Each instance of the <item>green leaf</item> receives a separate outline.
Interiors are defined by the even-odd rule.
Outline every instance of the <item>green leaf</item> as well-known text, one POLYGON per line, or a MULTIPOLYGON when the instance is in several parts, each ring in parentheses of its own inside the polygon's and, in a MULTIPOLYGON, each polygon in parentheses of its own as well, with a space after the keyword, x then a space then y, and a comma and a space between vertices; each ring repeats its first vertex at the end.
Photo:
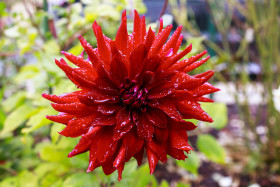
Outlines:
POLYGON ((212 135, 199 135, 198 137, 197 144, 199 151, 200 151, 210 160, 214 162, 222 164, 225 163, 225 159, 226 153, 224 149, 216 140, 212 135))
POLYGON ((116 21, 120 20, 120 16, 121 14, 112 6, 108 4, 100 4, 97 6, 92 6, 92 5, 85 7, 84 12, 87 18, 87 15, 92 13, 93 11, 99 18, 103 17, 107 19, 111 19, 115 21, 116 21))
POLYGON ((132 185, 135 187, 150 186, 158 186, 157 182, 154 176, 149 174, 150 173, 148 164, 145 164, 138 168, 138 170, 133 175, 132 185))
POLYGON ((51 75, 55 77, 54 78, 58 77, 62 77, 66 75, 64 73, 55 63, 54 57, 55 59, 59 59, 63 56, 59 56, 54 54, 50 54, 38 52, 39 53, 35 53, 35 55, 37 58, 40 64, 44 70, 45 71, 49 74, 53 74, 51 75))
POLYGON ((27 128, 22 129, 22 133, 29 133, 39 128, 49 124, 52 122, 44 117, 47 115, 53 115, 57 113, 50 107, 46 107, 48 108, 44 108, 38 109, 37 113, 32 115, 29 119, 26 124, 27 128))
POLYGON ((222 129, 227 125, 228 121, 228 113, 226 104, 222 103, 202 103, 202 108, 211 116, 214 121, 214 122, 210 124, 213 127, 217 129, 222 129))
POLYGON ((26 65, 21 68, 19 73, 14 77, 15 82, 17 83, 21 83, 26 81, 27 80, 32 78, 38 74, 40 74, 40 70, 38 66, 38 64, 28 64, 30 65, 26 65))
POLYGON ((28 105, 22 105, 19 107, 10 114, 7 117, 4 123, 4 127, 0 134, 0 136, 13 131, 16 129, 35 112, 36 109, 28 105))
POLYGON ((5 2, 0 2, 0 15, 2 15, 4 13, 6 6, 5 2))
POLYGON ((77 56, 81 54, 83 50, 83 46, 82 48, 81 44, 76 44, 78 45, 73 46, 68 52, 72 54, 77 56))
POLYGON ((69 165, 70 161, 67 157, 69 151, 67 149, 59 148, 58 146, 52 145, 51 144, 46 146, 40 151, 40 156, 42 160, 52 162, 62 163, 68 165, 69 165))
POLYGON ((167 181, 166 180, 162 180, 161 185, 160 183, 160 187, 169 187, 169 185, 167 181))
POLYGON ((54 123, 51 128, 50 136, 51 136, 52 143, 56 143, 60 135, 58 132, 64 129, 65 125, 64 127, 63 125, 58 123, 54 123))
POLYGON ((2 181, 0 183, 0 187, 18 187, 18 181, 17 177, 8 177, 6 178, 2 181))
POLYGON ((85 187, 92 186, 96 187, 100 186, 100 185, 97 179, 96 180, 96 176, 82 172, 84 173, 77 173, 73 174, 70 176, 64 181, 62 186, 73 187, 85 187))
POLYGON ((178 184, 177 182, 177 187, 191 187, 191 185, 189 184, 187 184, 179 182, 178 184))
POLYGON ((35 170, 35 172, 39 179, 43 178, 46 174, 56 169, 57 167, 57 165, 53 163, 41 163, 35 170))
POLYGON ((46 54, 60 54, 60 48, 56 41, 55 40, 51 40, 47 42, 46 42, 43 47, 43 51, 44 50, 46 54))
POLYGON ((51 173, 46 174, 42 179, 40 182, 41 183, 41 187, 49 187, 53 185, 51 184, 53 184, 60 179, 60 177, 51 172, 51 173))
MULTIPOLYGON (((5 88, 5 87, 3 84, 2 87, 0 90, 0 100, 1 102, 4 96, 5 88)), ((0 45, 0 47, 1 47, 1 46, 0 45)))
POLYGON ((37 187, 38 185, 38 178, 32 173, 28 171, 24 171, 20 173, 18 177, 19 179, 18 178, 19 182, 19 186, 22 187, 37 187))
POLYGON ((187 59, 188 58, 194 54, 198 53, 200 51, 202 44, 202 42, 207 38, 204 36, 200 36, 198 37, 192 37, 188 40, 188 44, 187 45, 193 44, 192 45, 192 51, 191 53, 187 55, 187 59))
POLYGON ((75 86, 70 80, 66 79, 63 79, 59 81, 59 82, 54 88, 53 94, 57 95, 70 92, 76 91, 78 89, 75 86))
POLYGON ((26 97, 26 92, 24 91, 20 91, 16 93, 11 95, 8 99, 4 100, 1 105, 3 106, 4 113, 5 112, 9 112, 16 107, 22 104, 24 101, 26 97))
POLYGON ((182 160, 177 160, 176 162, 178 166, 179 166, 196 175, 198 174, 198 169, 200 165, 200 160, 196 152, 192 151, 191 154, 186 155, 189 157, 184 161, 182 160))
POLYGON ((6 115, 5 114, 0 107, 0 131, 1 131, 4 124, 5 118, 6 120, 6 115))

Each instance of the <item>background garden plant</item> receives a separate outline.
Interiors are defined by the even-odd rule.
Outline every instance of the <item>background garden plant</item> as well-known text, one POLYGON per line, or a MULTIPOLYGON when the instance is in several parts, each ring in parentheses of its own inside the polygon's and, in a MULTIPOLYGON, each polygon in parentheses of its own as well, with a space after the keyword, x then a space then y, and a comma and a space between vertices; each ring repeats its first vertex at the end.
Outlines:
MULTIPOLYGON (((170 185, 185 186, 192 184, 195 186, 201 184, 205 179, 210 180, 219 169, 211 170, 209 175, 202 172, 204 168, 214 167, 221 168, 242 186, 241 175, 249 178, 247 184, 259 182, 262 176, 275 183, 279 177, 279 113, 276 109, 277 104, 273 92, 280 85, 279 72, 280 63, 279 56, 279 2, 275 0, 269 0, 259 1, 247 0, 243 4, 233 0, 206 0, 208 14, 209 12, 208 38, 197 24, 194 11, 190 8, 191 0, 169 1, 166 12, 172 13, 175 23, 182 25, 186 44, 182 46, 182 50, 190 43, 194 44, 191 56, 207 48, 213 58, 205 65, 193 73, 199 73, 209 69, 215 69, 216 80, 211 80, 219 84, 223 81, 228 89, 233 84, 235 89, 232 93, 235 97, 238 114, 238 125, 242 130, 241 141, 226 143, 228 137, 223 135, 234 130, 231 125, 232 119, 228 120, 228 109, 225 103, 205 104, 204 108, 213 118, 215 124, 199 125, 198 131, 190 134, 190 142, 195 149, 184 162, 168 160, 166 169, 160 165, 156 168, 155 175, 149 175, 149 169, 147 164, 137 168, 136 160, 130 161, 124 170, 122 182, 117 182, 117 173, 110 176, 105 176, 100 169, 91 174, 85 174, 88 162, 87 154, 69 159, 65 158, 74 146, 78 140, 69 141, 57 133, 63 126, 44 119, 45 115, 57 114, 51 109, 48 102, 41 99, 41 93, 45 92, 56 94, 70 92, 75 89, 55 64, 53 58, 61 59, 61 50, 70 52, 76 55, 80 54, 82 49, 76 36, 83 35, 94 47, 96 43, 91 31, 92 22, 96 20, 100 23, 106 36, 114 38, 121 18, 121 12, 125 9, 129 10, 136 9, 141 15, 148 10, 143 2, 138 0, 128 1, 68 1, 62 5, 56 5, 49 1, 38 2, 25 0, 20 2, 16 1, 8 1, 0 2, 0 96, 1 100, 0 119, 0 186, 102 186, 106 185, 125 186, 135 185, 140 186, 166 186, 170 185), (262 96, 261 103, 256 105, 249 102, 252 95, 248 95, 248 85, 252 88, 259 88, 259 84, 263 88, 261 92, 262 96), (247 68, 253 61, 260 65, 262 71, 252 78, 247 68), (233 27, 236 28, 241 39, 236 49, 229 37, 233 27), (25 11, 15 11, 17 2, 25 11), (235 166, 242 166, 236 172, 235 166), (259 133, 261 129, 266 129, 264 133, 259 133), (243 15, 238 19, 237 14, 243 15), (216 39, 217 34, 221 40, 216 39)), ((132 31, 132 15, 128 20, 128 32, 132 31)), ((155 29, 158 23, 150 23, 155 29)))

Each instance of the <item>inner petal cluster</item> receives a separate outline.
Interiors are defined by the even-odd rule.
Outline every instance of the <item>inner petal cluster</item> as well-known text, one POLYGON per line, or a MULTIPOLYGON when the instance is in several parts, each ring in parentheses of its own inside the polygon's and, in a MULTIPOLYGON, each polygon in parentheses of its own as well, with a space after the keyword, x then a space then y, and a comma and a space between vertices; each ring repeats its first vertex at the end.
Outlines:
POLYGON ((128 79, 124 82, 126 83, 121 84, 120 93, 121 101, 123 106, 125 106, 129 107, 133 109, 137 109, 141 108, 141 110, 145 110, 146 109, 145 106, 146 106, 148 101, 147 98, 148 89, 142 87, 139 85, 138 85, 136 81, 131 81, 128 79))

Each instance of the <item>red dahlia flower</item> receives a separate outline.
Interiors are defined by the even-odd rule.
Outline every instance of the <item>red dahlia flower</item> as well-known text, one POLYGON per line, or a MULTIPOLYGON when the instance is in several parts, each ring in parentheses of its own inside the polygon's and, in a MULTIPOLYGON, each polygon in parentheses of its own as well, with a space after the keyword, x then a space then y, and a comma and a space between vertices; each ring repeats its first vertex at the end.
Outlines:
POLYGON ((140 166, 145 149, 151 173, 153 173, 158 161, 166 162, 169 155, 179 160, 183 160, 187 157, 184 152, 189 153, 192 148, 188 143, 187 131, 197 128, 194 124, 183 119, 195 119, 212 122, 211 118, 200 106, 199 102, 213 102, 203 96, 220 90, 207 82, 215 74, 212 70, 193 76, 186 74, 206 62, 210 56, 198 61, 201 57, 205 55, 206 51, 184 60, 178 61, 192 50, 191 45, 182 51, 178 52, 183 37, 180 33, 183 26, 178 27, 172 36, 168 40, 172 25, 168 25, 164 30, 162 20, 157 36, 150 28, 146 33, 145 16, 141 17, 135 10, 133 33, 128 36, 126 12, 122 16, 122 21, 114 41, 103 35, 101 27, 94 21, 93 30, 97 40, 97 48, 93 49, 91 45, 81 36, 78 37, 88 57, 86 61, 83 56, 75 56, 66 52, 62 52, 68 60, 79 67, 75 68, 68 66, 64 59, 55 60, 56 64, 62 69, 70 80, 78 87, 80 91, 59 95, 53 95, 43 94, 43 97, 53 102, 52 107, 60 113, 56 116, 46 116, 50 120, 67 125, 60 133, 63 136, 75 138, 81 136, 80 141, 67 157, 71 157, 89 151, 89 166, 86 172, 90 172, 101 165, 106 175, 118 170, 120 181, 125 162, 134 157, 140 166))

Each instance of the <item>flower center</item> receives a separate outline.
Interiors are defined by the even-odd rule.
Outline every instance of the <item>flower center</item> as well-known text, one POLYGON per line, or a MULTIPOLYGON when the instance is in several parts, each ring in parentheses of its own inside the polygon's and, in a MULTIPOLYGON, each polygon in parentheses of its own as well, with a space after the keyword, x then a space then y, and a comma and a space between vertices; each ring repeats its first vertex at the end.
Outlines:
POLYGON ((132 108, 141 108, 147 104, 147 95, 148 91, 146 88, 142 89, 139 85, 137 85, 135 81, 133 81, 127 80, 126 83, 122 84, 121 87, 120 94, 122 102, 124 106, 129 106, 132 108))

